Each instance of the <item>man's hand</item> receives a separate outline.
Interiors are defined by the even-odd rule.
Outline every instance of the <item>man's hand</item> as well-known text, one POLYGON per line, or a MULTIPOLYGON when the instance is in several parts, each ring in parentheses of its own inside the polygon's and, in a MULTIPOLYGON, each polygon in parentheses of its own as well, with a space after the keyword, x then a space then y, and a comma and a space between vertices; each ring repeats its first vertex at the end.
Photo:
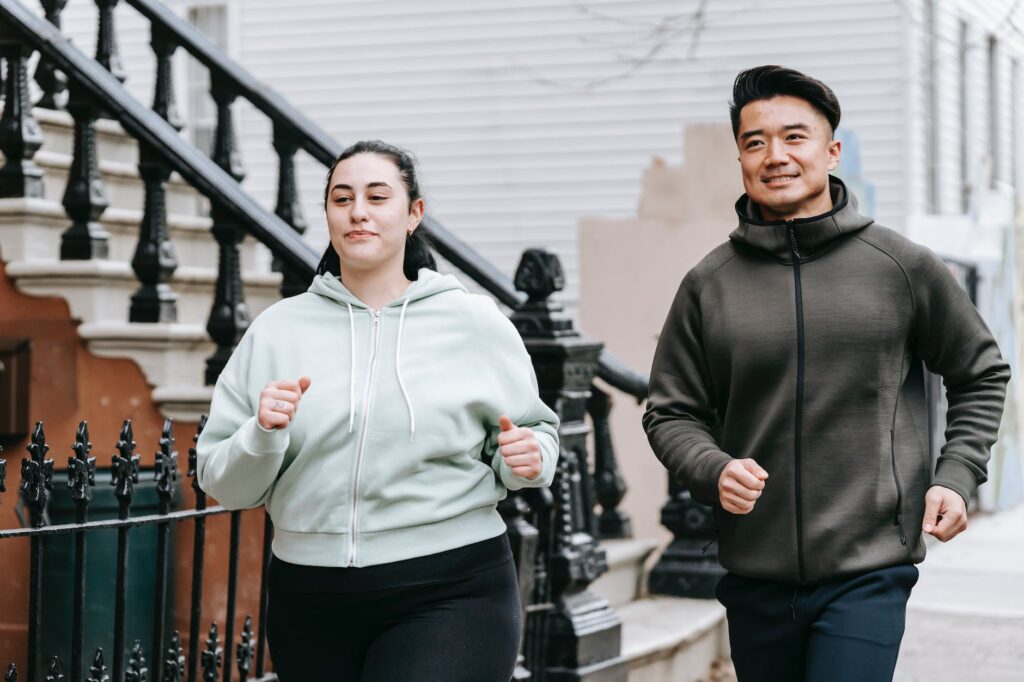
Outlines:
POLYGON ((531 429, 526 427, 516 427, 509 417, 503 415, 498 419, 501 431, 498 437, 499 452, 514 475, 531 480, 535 479, 541 474, 543 462, 540 445, 531 429))
POLYGON ((948 541, 967 528, 967 516, 966 505, 963 498, 956 492, 942 486, 935 485, 930 488, 926 494, 925 499, 926 506, 923 521, 923 531, 932 535, 944 543, 948 541))
POLYGON ((753 510, 756 501, 762 493, 768 474, 755 460, 748 458, 731 461, 724 469, 718 483, 719 498, 723 508, 727 511, 736 514, 746 514, 753 510))
POLYGON ((311 383, 311 378, 303 376, 298 380, 278 380, 269 382, 260 394, 257 421, 262 428, 269 430, 286 428, 294 417, 303 393, 307 390, 311 383))

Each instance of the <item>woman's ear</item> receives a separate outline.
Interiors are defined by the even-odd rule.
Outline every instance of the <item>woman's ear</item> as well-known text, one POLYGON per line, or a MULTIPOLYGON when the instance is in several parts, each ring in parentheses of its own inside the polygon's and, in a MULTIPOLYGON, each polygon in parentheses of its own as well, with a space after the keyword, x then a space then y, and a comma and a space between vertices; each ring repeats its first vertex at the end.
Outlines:
POLYGON ((425 204, 424 199, 420 198, 411 203, 410 207, 409 220, 407 230, 407 234, 410 234, 417 229, 423 217, 425 210, 425 204))

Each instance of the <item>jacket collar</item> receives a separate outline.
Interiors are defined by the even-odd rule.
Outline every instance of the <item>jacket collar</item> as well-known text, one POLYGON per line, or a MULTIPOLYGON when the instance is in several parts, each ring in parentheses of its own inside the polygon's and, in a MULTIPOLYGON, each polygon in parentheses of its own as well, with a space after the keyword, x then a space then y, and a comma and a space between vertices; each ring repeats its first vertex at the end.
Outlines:
POLYGON ((863 216, 857 210, 856 199, 848 191, 844 183, 839 178, 829 175, 829 186, 834 208, 823 215, 786 221, 774 221, 768 222, 761 220, 759 207, 744 193, 735 204, 739 222, 738 227, 728 236, 731 241, 749 246, 770 253, 774 258, 791 263, 793 254, 789 228, 792 227, 801 261, 808 260, 820 252, 830 249, 836 241, 870 225, 874 220, 863 216))

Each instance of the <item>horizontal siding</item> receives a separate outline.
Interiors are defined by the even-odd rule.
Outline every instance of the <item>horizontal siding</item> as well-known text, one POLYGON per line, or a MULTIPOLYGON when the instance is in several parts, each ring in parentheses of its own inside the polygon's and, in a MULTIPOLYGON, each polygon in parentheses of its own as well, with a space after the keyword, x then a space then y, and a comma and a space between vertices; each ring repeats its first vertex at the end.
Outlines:
MULTIPOLYGON (((879 182, 879 216, 890 222, 901 213, 904 180, 899 171, 906 155, 898 149, 902 81, 900 9, 894 1, 823 6, 815 1, 758 2, 717 0, 708 4, 703 26, 694 42, 695 1, 639 0, 628 2, 415 2, 404 0, 379 5, 323 0, 305 0, 291 4, 285 17, 271 0, 246 0, 239 17, 239 55, 243 65, 344 142, 375 136, 411 148, 419 158, 430 210, 510 276, 523 248, 544 243, 562 256, 569 280, 564 299, 572 308, 578 295, 577 226, 584 216, 618 217, 635 215, 642 175, 654 155, 678 164, 682 157, 682 128, 687 122, 725 121, 732 79, 739 70, 757 63, 781 62, 810 72, 831 83, 843 103, 845 124, 859 132, 868 177, 879 182)), ((270 206, 275 193, 276 162, 270 150, 270 129, 257 113, 243 116, 243 154, 248 170, 247 185, 270 206)), ((322 246, 327 241, 320 205, 324 169, 305 158, 299 162, 300 184, 312 241, 322 246)))

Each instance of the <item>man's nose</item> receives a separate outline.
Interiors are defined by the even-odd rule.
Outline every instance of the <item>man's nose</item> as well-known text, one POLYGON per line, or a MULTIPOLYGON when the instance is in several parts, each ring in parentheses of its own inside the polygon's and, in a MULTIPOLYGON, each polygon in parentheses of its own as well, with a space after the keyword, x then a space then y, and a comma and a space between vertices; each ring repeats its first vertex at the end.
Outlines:
POLYGON ((788 154, 782 141, 772 140, 767 141, 767 149, 766 162, 771 165, 780 165, 788 162, 788 154))

